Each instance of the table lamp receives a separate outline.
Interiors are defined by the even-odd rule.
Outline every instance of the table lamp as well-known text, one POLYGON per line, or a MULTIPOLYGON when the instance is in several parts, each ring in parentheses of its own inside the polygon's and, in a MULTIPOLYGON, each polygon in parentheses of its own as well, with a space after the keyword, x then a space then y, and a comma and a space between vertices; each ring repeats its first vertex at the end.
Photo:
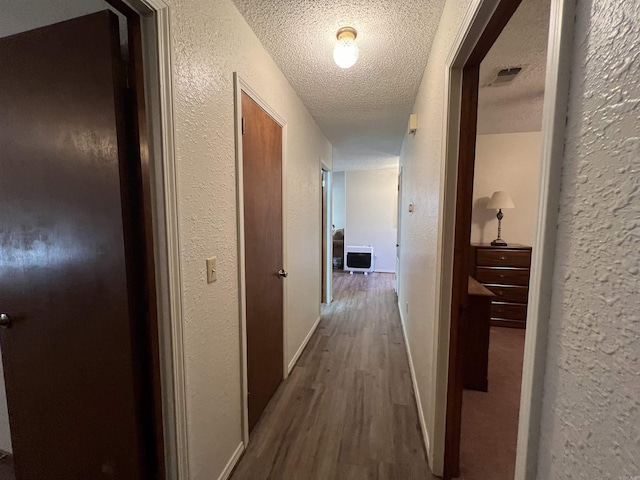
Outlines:
POLYGON ((498 211, 497 215, 498 223, 498 234, 496 239, 491 242, 491 246, 507 246, 507 243, 501 239, 501 222, 503 218, 502 209, 510 209, 515 208, 512 200, 508 192, 504 191, 495 191, 487 205, 487 209, 497 209, 498 211))

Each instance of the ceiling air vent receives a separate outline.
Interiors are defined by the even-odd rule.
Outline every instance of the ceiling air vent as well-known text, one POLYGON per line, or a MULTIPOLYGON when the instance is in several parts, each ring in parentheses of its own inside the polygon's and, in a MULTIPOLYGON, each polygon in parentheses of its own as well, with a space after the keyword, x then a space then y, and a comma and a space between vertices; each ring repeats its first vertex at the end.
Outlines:
POLYGON ((511 68, 503 69, 499 71, 495 77, 489 84, 489 86, 500 86, 509 85, 515 78, 519 74, 522 69, 521 67, 513 67, 511 68))

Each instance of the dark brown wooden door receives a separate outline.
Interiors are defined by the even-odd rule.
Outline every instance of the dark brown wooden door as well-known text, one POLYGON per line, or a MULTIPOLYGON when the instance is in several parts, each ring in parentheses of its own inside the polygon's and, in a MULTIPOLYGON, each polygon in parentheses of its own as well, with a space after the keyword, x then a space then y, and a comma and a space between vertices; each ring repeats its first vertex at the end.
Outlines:
POLYGON ((283 378, 283 281, 277 273, 283 268, 282 224, 282 128, 255 102, 244 91, 242 95, 243 137, 244 223, 245 237, 246 311, 249 430, 254 427, 283 378))
POLYGON ((131 216, 128 192, 123 94, 126 83, 120 56, 117 18, 111 13, 103 12, 1 39, 0 42, 0 311, 10 317, 13 326, 0 331, 15 467, 18 480, 133 479, 145 478, 141 412, 137 399, 133 333, 137 328, 136 304, 130 296, 132 264, 125 261, 125 251, 133 257, 131 227, 122 220, 131 216))

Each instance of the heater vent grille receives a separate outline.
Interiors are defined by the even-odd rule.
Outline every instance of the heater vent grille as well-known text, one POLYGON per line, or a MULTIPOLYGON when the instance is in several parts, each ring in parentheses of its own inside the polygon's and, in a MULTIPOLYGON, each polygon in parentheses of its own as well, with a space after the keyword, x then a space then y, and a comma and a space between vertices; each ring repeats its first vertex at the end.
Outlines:
POLYGON ((488 86, 503 86, 512 83, 516 76, 522 71, 522 67, 513 67, 500 70, 488 86))
POLYGON ((345 267, 345 271, 369 273, 374 271, 374 267, 375 257, 373 249, 371 246, 347 246, 345 250, 346 258, 345 267))

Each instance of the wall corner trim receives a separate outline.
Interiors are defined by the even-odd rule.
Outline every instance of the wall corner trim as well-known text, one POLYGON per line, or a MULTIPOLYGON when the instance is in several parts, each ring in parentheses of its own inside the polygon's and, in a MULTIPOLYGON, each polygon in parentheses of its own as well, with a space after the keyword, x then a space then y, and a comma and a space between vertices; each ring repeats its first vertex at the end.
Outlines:
POLYGON ((573 52, 574 26, 577 3, 573 0, 552 0, 550 16, 542 129, 542 137, 538 212, 532 256, 524 356, 521 390, 519 423, 514 480, 534 480, 537 476, 539 441, 543 406, 542 402, 547 355, 548 329, 551 312, 552 282, 555 265, 555 256, 566 126, 573 52))
POLYGON ((240 442, 240 443, 234 452, 232 456, 226 465, 224 469, 218 478, 218 480, 227 480, 230 476, 245 450, 244 442, 240 442))
POLYGON ((297 351, 288 365, 288 374, 290 374, 300 357, 307 345, 309 341, 315 332, 322 318, 321 314, 316 320, 305 338, 297 351))
POLYGON ((405 322, 402 309, 398 304, 398 309, 400 316, 402 329, 411 376, 413 390, 416 403, 416 408, 418 413, 420 426, 427 458, 429 465, 432 465, 432 458, 430 446, 430 440, 425 420, 424 411, 419 390, 410 347, 407 334, 405 328, 405 322))

